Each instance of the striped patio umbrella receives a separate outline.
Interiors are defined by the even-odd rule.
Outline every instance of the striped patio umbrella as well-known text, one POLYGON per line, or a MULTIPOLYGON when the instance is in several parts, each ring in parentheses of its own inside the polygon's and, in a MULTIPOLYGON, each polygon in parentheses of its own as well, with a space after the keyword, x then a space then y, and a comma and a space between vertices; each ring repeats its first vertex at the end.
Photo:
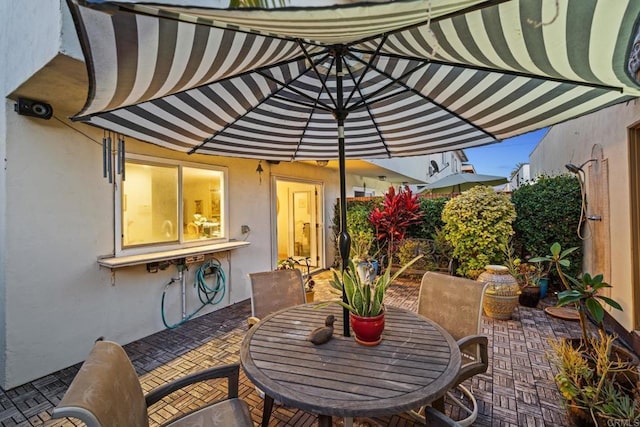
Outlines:
MULTIPOLYGON (((345 201, 345 160, 421 155, 487 144, 561 122, 640 95, 637 78, 639 49, 634 49, 640 4, 638 0, 421 0, 374 1, 322 0, 240 1, 241 7, 225 0, 170 0, 144 1, 68 0, 87 62, 90 85, 87 103, 74 119, 178 151, 285 161, 339 159, 341 175, 340 196, 345 201)), ((345 229, 346 211, 342 202, 341 256, 346 264, 349 242, 345 229)))

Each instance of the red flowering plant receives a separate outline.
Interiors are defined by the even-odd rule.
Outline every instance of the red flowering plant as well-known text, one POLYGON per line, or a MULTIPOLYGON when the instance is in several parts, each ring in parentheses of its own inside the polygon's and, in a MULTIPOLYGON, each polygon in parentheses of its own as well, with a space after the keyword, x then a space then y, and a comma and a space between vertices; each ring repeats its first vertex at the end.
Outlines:
POLYGON ((392 256, 395 251, 404 238, 407 230, 410 226, 421 221, 422 215, 417 195, 413 195, 409 187, 407 186, 397 192, 394 187, 390 187, 384 198, 382 205, 382 209, 375 207, 371 213, 369 219, 376 229, 376 238, 386 246, 388 263, 392 262, 392 256))

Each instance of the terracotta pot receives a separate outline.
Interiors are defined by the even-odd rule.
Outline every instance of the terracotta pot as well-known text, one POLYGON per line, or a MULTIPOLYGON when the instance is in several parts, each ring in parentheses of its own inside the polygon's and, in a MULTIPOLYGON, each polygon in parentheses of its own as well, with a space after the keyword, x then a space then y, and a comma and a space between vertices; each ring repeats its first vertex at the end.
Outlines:
POLYGON ((377 345, 381 342, 381 338, 384 328, 384 311, 380 315, 372 317, 363 317, 350 313, 350 323, 354 336, 355 341, 362 345, 371 346, 377 345))
POLYGON ((314 302, 314 299, 315 291, 311 290, 312 291, 305 291, 306 303, 314 302))

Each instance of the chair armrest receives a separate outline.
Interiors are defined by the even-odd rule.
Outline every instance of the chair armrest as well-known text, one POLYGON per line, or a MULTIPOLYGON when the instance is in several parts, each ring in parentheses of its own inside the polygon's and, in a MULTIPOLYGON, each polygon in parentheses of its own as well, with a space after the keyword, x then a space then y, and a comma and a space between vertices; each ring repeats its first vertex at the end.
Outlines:
POLYGON ((480 358, 471 362, 463 364, 460 370, 457 383, 459 383, 477 374, 486 372, 488 365, 488 338, 483 335, 469 335, 471 336, 464 337, 457 341, 459 347, 461 351, 470 348, 474 349, 474 354, 478 354, 480 358), (471 348, 475 346, 475 349, 471 348))
POLYGON ((256 317, 252 316, 248 318, 247 321, 248 328, 250 328, 259 322, 260 319, 256 317))
POLYGON ((213 367, 190 374, 166 384, 158 387, 145 395, 145 399, 147 408, 173 392, 192 384, 212 379, 223 378, 228 378, 228 398, 238 398, 239 376, 239 363, 213 367))

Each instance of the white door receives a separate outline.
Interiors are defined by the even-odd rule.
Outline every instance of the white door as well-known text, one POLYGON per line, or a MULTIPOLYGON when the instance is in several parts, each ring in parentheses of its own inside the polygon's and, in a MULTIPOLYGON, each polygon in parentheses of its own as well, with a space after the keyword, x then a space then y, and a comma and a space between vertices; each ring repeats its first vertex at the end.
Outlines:
POLYGON ((322 221, 321 184, 304 182, 276 179, 276 221, 277 261, 292 257, 301 261, 304 266, 304 258, 309 258, 310 267, 322 267, 322 221))

